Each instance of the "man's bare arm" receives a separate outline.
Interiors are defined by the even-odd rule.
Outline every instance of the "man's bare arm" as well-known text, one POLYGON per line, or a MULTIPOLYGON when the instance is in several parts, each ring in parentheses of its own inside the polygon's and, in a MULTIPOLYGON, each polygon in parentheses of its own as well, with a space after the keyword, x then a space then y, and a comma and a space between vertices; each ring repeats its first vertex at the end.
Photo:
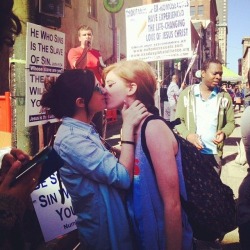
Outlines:
POLYGON ((87 54, 88 48, 84 48, 82 53, 80 57, 79 57, 75 63, 75 65, 74 65, 76 69, 85 69, 87 64, 87 54))

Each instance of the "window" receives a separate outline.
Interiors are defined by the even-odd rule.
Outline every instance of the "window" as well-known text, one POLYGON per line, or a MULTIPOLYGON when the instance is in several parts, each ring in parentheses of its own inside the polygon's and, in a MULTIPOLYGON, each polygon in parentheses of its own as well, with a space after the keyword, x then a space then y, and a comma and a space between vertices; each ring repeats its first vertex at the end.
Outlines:
POLYGON ((54 0, 39 0, 39 13, 40 13, 56 17, 64 17, 64 1, 62 0, 52 1, 54 0))
POLYGON ((89 0, 89 17, 96 19, 97 19, 97 0, 89 0))
POLYGON ((190 14, 191 18, 193 16, 195 16, 195 6, 190 6, 190 14))
POLYGON ((204 13, 204 6, 202 5, 198 5, 198 15, 203 15, 204 13))

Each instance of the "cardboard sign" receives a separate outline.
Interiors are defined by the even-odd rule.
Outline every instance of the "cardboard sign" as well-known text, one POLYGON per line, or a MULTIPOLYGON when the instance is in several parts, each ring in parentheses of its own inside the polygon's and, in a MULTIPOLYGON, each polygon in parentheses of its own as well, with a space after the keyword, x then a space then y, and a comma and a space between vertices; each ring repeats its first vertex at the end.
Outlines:
POLYGON ((63 185, 65 200, 64 204, 61 203, 61 196, 59 190, 59 185, 58 180, 56 174, 53 174, 43 182, 36 187, 31 196, 33 203, 38 219, 44 238, 45 242, 52 240, 59 236, 70 232, 76 229, 76 225, 75 222, 77 217, 75 216, 70 197, 63 185))
POLYGON ((58 121, 53 115, 49 115, 41 109, 40 102, 41 97, 44 90, 44 82, 45 78, 55 78, 59 76, 64 70, 65 44, 65 34, 61 32, 54 30, 30 23, 27 23, 27 30, 26 53, 26 88, 25 111, 25 126, 31 126, 43 124, 49 121, 54 122, 58 121))

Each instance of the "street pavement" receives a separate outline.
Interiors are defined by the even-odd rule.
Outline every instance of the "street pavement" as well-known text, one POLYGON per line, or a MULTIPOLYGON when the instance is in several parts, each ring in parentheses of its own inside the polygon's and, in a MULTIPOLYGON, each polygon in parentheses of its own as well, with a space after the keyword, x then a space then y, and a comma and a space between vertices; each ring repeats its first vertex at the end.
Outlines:
MULTIPOLYGON (((222 169, 221 178, 224 183, 231 187, 237 200, 238 196, 238 189, 244 177, 246 176, 247 172, 248 165, 246 163, 244 166, 240 165, 235 162, 235 158, 237 155, 237 146, 236 142, 240 142, 241 135, 241 131, 240 124, 242 112, 235 112, 236 127, 230 137, 226 140, 223 152, 224 156, 225 164, 222 169)), ((224 238, 222 242, 222 248, 229 250, 240 250, 239 241, 238 229, 235 230, 227 234, 224 238)))

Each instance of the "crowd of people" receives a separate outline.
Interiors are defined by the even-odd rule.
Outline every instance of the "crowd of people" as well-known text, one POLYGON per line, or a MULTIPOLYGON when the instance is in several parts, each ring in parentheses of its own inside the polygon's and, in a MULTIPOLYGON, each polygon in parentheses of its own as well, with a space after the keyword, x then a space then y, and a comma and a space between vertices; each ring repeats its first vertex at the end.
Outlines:
MULTIPOLYGON (((72 69, 66 71, 60 75, 42 95, 41 105, 62 121, 55 138, 54 148, 65 163, 60 170, 62 180, 71 198, 74 211, 77 217, 77 227, 82 249, 155 249, 188 250, 194 249, 192 230, 180 200, 180 194, 185 194, 185 187, 179 178, 177 167, 181 162, 177 160, 181 154, 175 137, 169 127, 160 118, 149 121, 145 131, 145 138, 148 149, 149 160, 142 148, 141 130, 146 118, 152 115, 159 115, 159 111, 155 106, 154 97, 157 85, 154 71, 148 63, 139 60, 123 61, 105 67, 98 51, 92 49, 93 32, 89 26, 82 26, 78 33, 80 44, 78 48, 70 50, 68 57, 72 69), (101 113, 106 109, 121 109, 123 120, 121 138, 121 151, 118 158, 106 147, 101 137, 102 129, 97 131, 93 119, 97 113, 101 113), (95 65, 90 64, 95 60, 95 65)), ((234 114, 234 102, 227 88, 223 90, 220 86, 222 75, 222 63, 216 59, 207 59, 201 69, 201 83, 186 87, 183 82, 179 90, 178 84, 178 76, 174 74, 172 88, 168 90, 169 100, 173 100, 173 111, 171 119, 180 118, 180 124, 176 126, 176 132, 196 146, 209 160, 214 162, 215 171, 220 173, 222 165, 223 142, 231 134, 235 127, 234 114)), ((0 180, 0 249, 25 249, 21 224, 27 201, 38 183, 41 167, 33 169, 14 185, 11 184, 18 172, 31 157, 19 149, 13 149, 4 156, 1 163, 0 180)), ((248 174, 239 189, 238 215, 240 242, 243 249, 250 249, 250 213, 249 198, 250 178, 248 174)), ((10 25, 7 30, 1 28, 0 47, 14 45, 13 34, 18 35, 21 30, 20 20, 12 13, 13 0, 6 11, 10 25)), ((242 116, 241 130, 246 152, 248 164, 250 164, 250 131, 248 123, 250 115, 250 107, 246 107, 242 116)), ((248 98, 249 86, 244 96, 248 98)), ((244 105, 249 105, 247 98, 244 105)))
MULTIPOLYGON (((62 73, 46 92, 42 96, 41 104, 62 121, 57 133, 54 145, 55 149, 64 161, 64 165, 60 171, 62 180, 71 197, 74 210, 77 216, 77 225, 81 245, 89 249, 194 249, 193 243, 192 230, 187 217, 181 205, 179 193, 185 193, 185 186, 180 184, 177 168, 179 153, 177 142, 170 129, 160 120, 151 120, 146 128, 145 135, 151 161, 150 163, 142 149, 141 130, 145 118, 153 114, 158 115, 158 110, 154 104, 154 95, 157 86, 154 72, 148 63, 137 60, 120 62, 109 66, 104 69, 103 76, 105 88, 98 82, 91 70, 85 69, 73 69, 62 73), (123 118, 120 158, 116 158, 104 145, 92 121, 94 114, 106 108, 116 108, 122 110, 123 118), (157 145, 153 142, 158 138, 157 145)), ((201 150, 206 149, 203 153, 215 163, 215 168, 219 167, 222 148, 218 146, 228 137, 234 128, 234 119, 232 118, 233 106, 230 95, 220 91, 219 84, 222 74, 220 62, 214 58, 204 62, 202 70, 202 80, 200 84, 186 87, 181 93, 177 102, 176 118, 180 118, 181 124, 177 126, 177 131, 201 150), (199 111, 199 107, 193 105, 201 105, 203 109, 209 108, 205 114, 212 114, 205 119, 199 111), (205 138, 201 128, 206 125, 211 134, 209 138, 205 138), (210 138, 215 146, 210 150, 208 142, 210 138), (197 112, 190 112, 189 119, 186 113, 191 107, 197 112), (218 106, 222 110, 215 110, 218 106)), ((12 197, 10 184, 17 167, 20 168, 22 158, 29 158, 21 151, 14 151, 4 157, 1 176, 2 182, 0 188, 0 193, 12 197)), ((30 174, 31 185, 21 189, 27 198, 35 187, 39 175, 39 171, 30 174)), ((240 223, 240 233, 242 241, 246 238, 248 221, 240 223)), ((249 152, 249 136, 246 134, 244 142, 249 152)), ((246 207, 244 201, 245 197, 239 207, 246 207)), ((244 196, 243 190, 240 197, 244 196)), ((24 201, 25 197, 19 196, 24 201)), ((247 179, 243 182, 248 184, 247 179)))
POLYGON ((241 112, 243 110, 241 109, 250 105, 250 94, 249 83, 247 82, 244 88, 241 84, 235 85, 230 84, 232 83, 224 83, 222 84, 222 88, 224 91, 229 93, 232 99, 234 106, 234 110, 237 111, 241 112), (238 106, 238 110, 237 108, 238 106))

